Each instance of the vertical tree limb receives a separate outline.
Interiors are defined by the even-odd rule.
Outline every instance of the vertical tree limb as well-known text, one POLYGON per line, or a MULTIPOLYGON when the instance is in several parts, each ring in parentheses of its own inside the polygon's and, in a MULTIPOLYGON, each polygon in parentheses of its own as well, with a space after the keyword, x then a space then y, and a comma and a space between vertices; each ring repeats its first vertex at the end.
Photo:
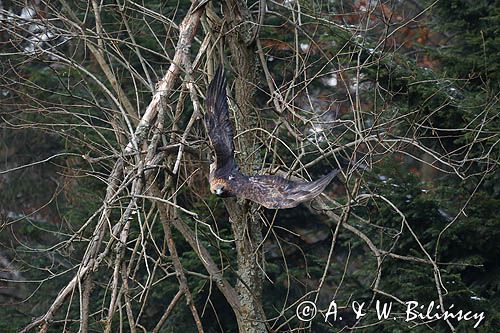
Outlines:
MULTIPOLYGON (((261 308, 264 277, 262 270, 263 264, 263 256, 262 247, 258 247, 262 240, 261 224, 259 220, 249 213, 249 207, 243 200, 225 199, 225 204, 232 221, 232 228, 236 243, 239 280, 236 287, 240 300, 242 313, 244 320, 239 332, 263 332, 267 330, 265 323, 265 315, 261 308)), ((245 3, 239 0, 225 0, 223 8, 224 16, 227 22, 227 32, 226 36, 231 54, 232 68, 235 74, 235 98, 237 106, 236 131, 242 132, 256 125, 251 121, 255 118, 255 101, 254 101, 257 61, 254 44, 255 31, 250 13, 245 3)), ((236 144, 241 154, 242 169, 250 173, 253 160, 252 154, 254 143, 247 137, 242 136, 236 144)))

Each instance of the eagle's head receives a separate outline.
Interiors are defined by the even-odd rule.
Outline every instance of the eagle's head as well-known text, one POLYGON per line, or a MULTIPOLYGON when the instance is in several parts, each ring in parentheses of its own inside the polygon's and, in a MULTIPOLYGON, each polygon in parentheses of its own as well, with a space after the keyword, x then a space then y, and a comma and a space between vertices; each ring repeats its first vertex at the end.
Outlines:
POLYGON ((220 197, 227 197, 231 196, 231 194, 229 190, 229 185, 228 183, 225 179, 217 178, 210 181, 210 189, 212 193, 220 197))

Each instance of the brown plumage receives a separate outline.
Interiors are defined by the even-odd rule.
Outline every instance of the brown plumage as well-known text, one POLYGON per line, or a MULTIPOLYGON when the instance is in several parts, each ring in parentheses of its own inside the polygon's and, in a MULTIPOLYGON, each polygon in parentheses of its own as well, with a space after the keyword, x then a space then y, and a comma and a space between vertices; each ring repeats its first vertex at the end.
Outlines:
POLYGON ((210 166, 209 180, 211 192, 221 197, 230 197, 234 196, 248 199, 258 203, 269 209, 277 209, 292 208, 303 202, 310 200, 319 195, 337 174, 340 170, 335 170, 315 181, 309 182, 297 182, 288 180, 282 177, 269 175, 247 176, 239 172, 234 159, 233 131, 230 120, 226 92, 226 80, 222 66, 216 72, 215 76, 208 88, 206 98, 206 108, 205 121, 210 141, 215 153, 215 160, 210 166))

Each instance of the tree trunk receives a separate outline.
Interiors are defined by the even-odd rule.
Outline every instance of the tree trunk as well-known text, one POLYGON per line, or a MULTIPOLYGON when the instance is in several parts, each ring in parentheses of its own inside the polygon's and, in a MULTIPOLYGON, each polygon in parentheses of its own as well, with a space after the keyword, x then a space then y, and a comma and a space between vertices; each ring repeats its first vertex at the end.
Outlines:
MULTIPOLYGON (((262 234, 260 221, 251 214, 249 203, 239 199, 225 199, 225 205, 229 213, 232 224, 232 228, 236 243, 238 270, 238 280, 236 286, 241 306, 240 332, 266 332, 265 315, 262 309, 262 290, 264 279, 263 270, 262 234)), ((223 6, 224 17, 227 22, 226 38, 230 50, 232 69, 235 75, 234 88, 236 105, 235 124, 237 132, 241 132, 250 128, 254 127, 255 111, 254 102, 255 84, 257 76, 255 71, 257 59, 253 41, 254 30, 251 17, 245 3, 240 0, 226 0, 223 6)), ((255 157, 250 157, 255 143, 247 136, 240 136, 235 144, 239 153, 239 159, 242 171, 250 174, 255 157)))

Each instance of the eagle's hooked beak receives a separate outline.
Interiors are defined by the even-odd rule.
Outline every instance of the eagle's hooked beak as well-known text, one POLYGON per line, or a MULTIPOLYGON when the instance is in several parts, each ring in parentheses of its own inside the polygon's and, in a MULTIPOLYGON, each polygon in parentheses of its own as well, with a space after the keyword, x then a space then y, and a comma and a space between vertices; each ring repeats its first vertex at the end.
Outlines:
POLYGON ((215 190, 215 194, 218 196, 222 195, 223 191, 222 188, 218 188, 215 190))

